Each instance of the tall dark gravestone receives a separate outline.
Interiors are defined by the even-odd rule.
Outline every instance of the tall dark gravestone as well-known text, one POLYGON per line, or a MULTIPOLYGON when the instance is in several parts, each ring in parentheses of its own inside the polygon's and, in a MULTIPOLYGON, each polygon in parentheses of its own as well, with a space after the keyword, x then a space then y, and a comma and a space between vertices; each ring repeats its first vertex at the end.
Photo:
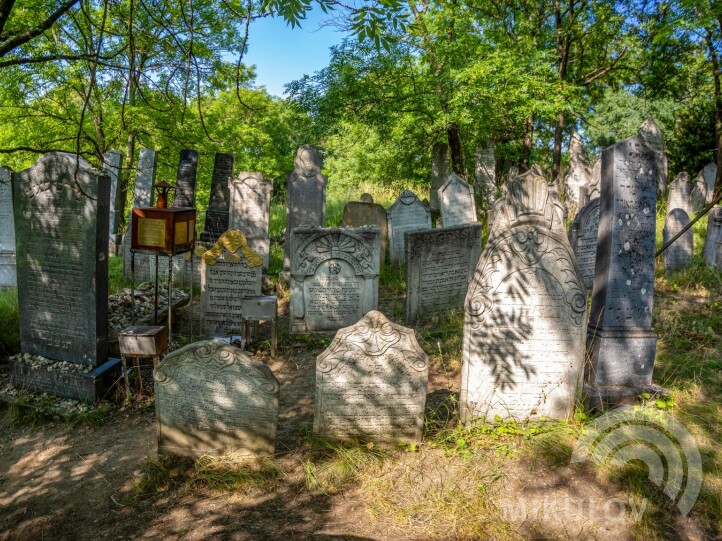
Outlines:
POLYGON ((172 207, 195 207, 195 197, 196 177, 198 161, 198 152, 194 150, 181 150, 177 173, 175 196, 172 207))
POLYGON ((17 285, 16 276, 16 257, 15 234, 11 180, 12 171, 8 168, 4 167, 0 167, 0 289, 7 287, 13 287, 17 285))
POLYGON ((94 402, 102 391, 101 381, 119 361, 108 361, 108 260, 107 256, 109 212, 110 179, 107 174, 95 170, 83 159, 71 154, 54 152, 43 155, 31 168, 13 174, 17 252, 19 308, 22 352, 70 363, 77 368, 65 371, 33 366, 20 359, 11 364, 11 383, 16 386, 94 402))
POLYGON ((604 150, 602 154, 602 168, 598 243, 592 305, 588 331, 587 348, 591 363, 588 368, 587 379, 591 398, 605 397, 611 402, 622 400, 631 387, 651 383, 656 350, 657 336, 651 324, 654 288, 656 200, 658 176, 657 167, 657 155, 637 137, 632 137, 604 150))
POLYGON ((117 256, 122 238, 119 234, 119 217, 118 209, 120 205, 120 199, 119 178, 122 159, 122 155, 117 150, 109 150, 104 156, 104 170, 109 176, 111 181, 110 188, 109 232, 109 252, 117 256))
POLYGON ((206 212, 204 229, 200 236, 200 241, 214 243, 229 227, 230 184, 233 173, 234 154, 216 153, 213 172, 209 205, 206 212))

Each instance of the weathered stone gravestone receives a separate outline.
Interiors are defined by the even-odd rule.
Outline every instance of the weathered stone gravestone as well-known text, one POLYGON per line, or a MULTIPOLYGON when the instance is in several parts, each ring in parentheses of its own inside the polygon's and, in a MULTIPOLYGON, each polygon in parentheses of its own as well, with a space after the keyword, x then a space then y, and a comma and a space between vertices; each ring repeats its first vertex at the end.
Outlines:
POLYGON ((249 297, 262 295, 262 258, 249 247, 244 235, 239 230, 230 230, 222 235, 215 246, 201 256, 201 329, 205 336, 229 336, 242 334, 242 301, 249 297))
POLYGON ((574 131, 571 138, 569 148, 570 168, 565 178, 565 186, 566 200, 573 217, 579 210, 584 204, 582 190, 588 191, 591 183, 592 171, 592 167, 587 153, 585 149, 580 134, 574 131))
POLYGON ((341 225, 344 227, 350 227, 354 228, 366 226, 375 226, 379 228, 381 237, 381 258, 382 264, 385 260, 388 242, 388 224, 386 211, 382 205, 374 203, 372 197, 368 194, 362 194, 360 202, 350 202, 345 205, 341 225))
POLYGON ((292 264, 291 257, 291 235, 294 228, 299 227, 322 227, 325 222, 325 208, 327 177, 321 173, 321 159, 316 148, 311 145, 303 145, 298 150, 294 161, 295 171, 287 176, 287 208, 284 251, 284 270, 289 270, 292 264))
POLYGON ((37 367, 19 359, 11 363, 11 383, 15 386, 93 402, 101 397, 104 389, 100 383, 117 361, 108 361, 108 260, 107 253, 108 239, 110 180, 107 174, 95 170, 83 159, 71 154, 52 152, 42 156, 28 169, 13 174, 13 191, 17 254, 17 270, 21 347, 22 352, 72 364, 76 368, 65 371, 49 367, 37 367))
MULTIPOLYGON (((665 271, 669 273, 684 269, 692 265, 693 259, 693 230, 690 228, 664 251, 664 257, 665 271)), ((674 209, 667 214, 663 231, 663 240, 665 245, 685 227, 689 224, 690 220, 689 216, 681 209, 674 209)))
POLYGON ((414 193, 408 190, 404 190, 398 197, 396 201, 387 211, 387 215, 389 231, 389 240, 391 260, 395 262, 403 261, 405 256, 405 245, 404 234, 410 231, 414 231, 431 228, 431 214, 429 208, 422 204, 414 193))
POLYGON ((562 211, 549 193, 549 187, 537 166, 507 183, 507 193, 478 264, 465 301, 465 314, 460 418, 466 423, 476 418, 494 419, 496 415, 506 418, 523 419, 544 417, 565 419, 571 412, 582 373, 587 310, 586 302, 587 294, 561 219, 562 211))
POLYGON ((11 181, 11 177, 12 171, 6 167, 0 167, 0 289, 7 287, 13 287, 17 285, 16 272, 16 256, 15 229, 13 211, 13 201, 11 181))
POLYGON ((119 234, 119 228, 120 216, 118 210, 120 206, 120 201, 119 178, 122 159, 122 155, 117 150, 109 150, 104 156, 103 170, 109 175, 111 183, 110 188, 109 232, 109 252, 114 255, 117 255, 122 238, 119 234))
POLYGON ((600 193, 601 177, 601 160, 599 157, 594 163, 592 169, 592 176, 588 191, 588 196, 590 200, 594 199, 599 197, 600 193))
POLYGON ((665 150, 665 142, 664 135, 660 127, 652 117, 648 117, 638 129, 638 136, 644 144, 654 152, 657 172, 657 181, 658 193, 662 194, 666 192, 668 176, 668 165, 665 150))
POLYGON ((689 181, 689 175, 682 171, 669 186, 669 192, 667 208, 667 213, 677 208, 684 210, 690 217, 693 213, 693 208, 691 198, 692 187, 689 181))
POLYGON ((482 144, 476 146, 475 178, 476 182, 475 187, 476 193, 482 203, 483 208, 491 208, 496 200, 497 191, 496 184, 496 163, 494 151, 494 144, 493 140, 489 139, 482 144))
POLYGON ((705 203, 711 203, 713 199, 714 186, 717 172, 717 167, 715 163, 711 162, 704 167, 699 173, 697 179, 705 185, 706 195, 705 203))
POLYGON ((692 186, 690 198, 693 215, 692 213, 690 216, 698 214, 704 208, 706 199, 706 186, 704 180, 699 175, 692 186))
POLYGON ((204 229, 199 238, 200 241, 214 243, 229 227, 230 184, 233 173, 234 154, 215 153, 214 163, 209 204, 206 213, 204 225, 204 229))
POLYGON ((591 396, 606 396, 611 402, 622 399, 626 388, 651 383, 657 338, 651 325, 654 287, 656 199, 657 186, 656 155, 638 137, 632 137, 604 150, 602 154, 602 180, 600 202, 599 240, 587 345, 590 364, 587 379, 591 387, 591 396), (607 394, 611 386, 621 387, 616 396, 607 394))
POLYGON ((708 225, 703 250, 703 258, 707 267, 716 268, 716 245, 721 236, 722 226, 722 208, 718 207, 713 207, 708 214, 708 225))
POLYGON ((463 307, 468 288, 481 252, 482 223, 406 233, 406 281, 407 285, 406 306, 406 324, 414 325, 419 317, 442 313, 452 309, 463 307))
POLYGON ((270 180, 265 180, 261 172, 241 172, 232 183, 230 222, 228 226, 232 229, 237 229, 245 232, 248 243, 252 250, 263 257, 263 268, 267 269, 269 264, 270 244, 269 236, 270 198, 274 183, 270 180))
POLYGON ((579 212, 572 223, 569 234, 569 242, 575 254, 577 265, 582 274, 583 282, 588 290, 592 290, 595 270, 598 236, 599 216, 600 202, 599 198, 595 198, 584 206, 579 212))
POLYGON ((451 173, 445 183, 439 190, 438 194, 443 227, 450 227, 477 222, 476 207, 473 187, 467 183, 455 173, 451 173))
MULTIPOLYGON (((153 202, 153 195, 152 186, 155 182, 156 162, 157 158, 156 152, 151 149, 142 149, 139 154, 138 168, 136 173, 133 206, 137 208, 151 206, 153 202)), ((123 238, 123 272, 125 280, 131 280, 131 240, 132 236, 131 227, 131 216, 129 212, 127 222, 127 229, 123 238)), ((135 276, 137 281, 150 281, 149 256, 138 254, 135 258, 135 276)))
POLYGON ((432 146, 431 153, 431 178, 429 198, 430 202, 430 208, 434 210, 439 210, 440 204, 438 197, 438 191, 447 179, 450 172, 448 157, 448 146, 446 143, 438 142, 432 146))
POLYGON ((292 333, 330 333, 355 323, 368 312, 376 309, 378 300, 378 277, 380 270, 380 233, 377 227, 353 228, 295 228, 292 235, 292 261, 290 290, 290 320, 292 333))
POLYGON ((428 377, 428 357, 418 344, 413 330, 391 322, 379 311, 370 311, 355 325, 339 330, 329 347, 317 358, 314 433, 321 436, 338 439, 358 439, 384 442, 417 441, 421 439, 428 377))
POLYGON ((166 356, 154 370, 156 414, 158 426, 158 453, 197 457, 204 455, 266 456, 274 454, 279 400, 279 384, 269 367, 236 348, 218 340, 192 343, 166 356))
POLYGON ((172 206, 175 207, 195 207, 195 197, 196 177, 198 161, 198 152, 194 150, 186 150, 181 150, 177 172, 175 188, 175 195, 172 206))

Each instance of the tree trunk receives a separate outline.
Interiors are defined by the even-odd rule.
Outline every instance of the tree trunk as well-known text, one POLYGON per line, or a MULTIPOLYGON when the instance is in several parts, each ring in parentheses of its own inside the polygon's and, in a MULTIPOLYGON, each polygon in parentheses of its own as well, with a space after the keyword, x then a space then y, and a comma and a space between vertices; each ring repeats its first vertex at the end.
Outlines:
POLYGON ((564 112, 558 112, 556 116, 556 122, 554 134, 553 152, 552 175, 552 182, 559 184, 560 180, 561 166, 562 144, 564 129, 564 112))
POLYGON ((713 68, 715 107, 715 125, 714 129, 715 145, 715 161, 717 169, 713 193, 713 200, 718 197, 722 189, 722 88, 721 88, 719 59, 714 46, 714 41, 711 29, 707 29, 706 38, 708 49, 712 63, 713 68))
POLYGON ((529 170, 530 163, 530 158, 533 141, 534 121, 534 116, 530 115, 525 121, 524 126, 524 134, 519 165, 519 172, 524 173, 529 170))
POLYGON ((466 175, 463 163, 463 152, 460 134, 460 129, 457 124, 453 123, 447 129, 448 140, 451 160, 451 166, 454 173, 465 179, 466 175))

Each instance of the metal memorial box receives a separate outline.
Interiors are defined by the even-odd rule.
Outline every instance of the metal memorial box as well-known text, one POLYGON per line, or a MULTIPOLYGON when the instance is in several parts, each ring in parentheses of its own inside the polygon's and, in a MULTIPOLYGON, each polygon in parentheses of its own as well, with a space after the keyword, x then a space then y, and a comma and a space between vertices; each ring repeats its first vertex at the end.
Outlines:
POLYGON ((196 212, 195 208, 178 207, 164 208, 148 207, 132 208, 132 232, 131 249, 136 250, 141 250, 168 255, 173 255, 187 252, 193 249, 195 242, 195 234, 196 212))

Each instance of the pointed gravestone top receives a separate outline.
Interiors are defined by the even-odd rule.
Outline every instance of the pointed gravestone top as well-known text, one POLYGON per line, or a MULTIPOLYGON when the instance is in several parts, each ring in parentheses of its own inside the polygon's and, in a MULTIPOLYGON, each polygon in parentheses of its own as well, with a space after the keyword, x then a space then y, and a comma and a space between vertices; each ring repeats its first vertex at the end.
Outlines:
POLYGON ((404 190, 398 197, 395 203, 387 210, 389 234, 390 254, 393 261, 404 261, 405 246, 404 235, 407 231, 414 231, 431 228, 431 216, 429 208, 421 202, 415 194, 409 190, 404 190))
POLYGON ((640 138, 648 147, 656 152, 664 152, 665 148, 664 136, 663 132, 653 117, 649 117, 638 127, 638 135, 640 138))
POLYGON ((466 182, 455 173, 451 173, 445 183, 439 190, 438 195, 439 199, 441 216, 444 227, 450 227, 477 222, 476 210, 473 187, 466 182))
POLYGON ((571 204, 574 215, 584 203, 582 194, 582 190, 588 190, 591 183, 592 172, 589 158, 584 147, 580 135, 575 131, 571 137, 569 154, 570 156, 570 169, 565 179, 567 202, 571 204))

